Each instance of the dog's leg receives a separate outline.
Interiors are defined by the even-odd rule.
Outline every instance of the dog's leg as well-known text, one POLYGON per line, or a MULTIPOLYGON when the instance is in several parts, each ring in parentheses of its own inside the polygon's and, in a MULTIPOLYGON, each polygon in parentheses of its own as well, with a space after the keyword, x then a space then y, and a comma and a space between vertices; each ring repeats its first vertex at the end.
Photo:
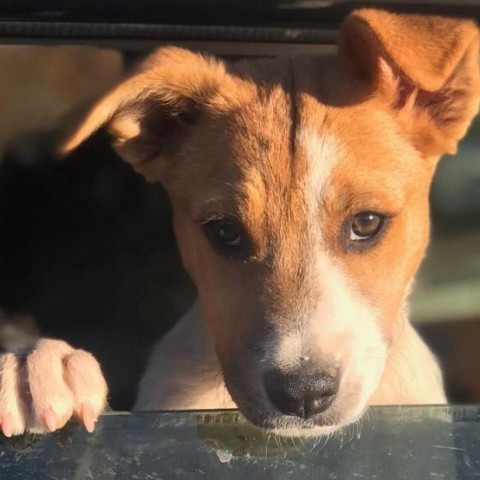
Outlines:
POLYGON ((408 321, 406 319, 401 333, 395 340, 391 347, 382 380, 379 387, 370 401, 370 405, 413 404, 443 404, 447 402, 443 384, 442 374, 435 357, 408 321))
POLYGON ((227 391, 216 355, 212 339, 201 319, 197 305, 195 305, 179 322, 155 347, 140 385, 135 410, 170 410, 232 408, 236 407, 227 391))
POLYGON ((91 354, 82 350, 76 350, 63 341, 44 339, 38 341, 34 349, 27 355, 8 353, 0 356, 0 422, 2 431, 6 436, 17 435, 26 432, 42 433, 60 428, 73 416, 79 419, 85 426, 88 431, 92 431, 97 417, 104 410, 106 403, 107 387, 98 363, 91 354))

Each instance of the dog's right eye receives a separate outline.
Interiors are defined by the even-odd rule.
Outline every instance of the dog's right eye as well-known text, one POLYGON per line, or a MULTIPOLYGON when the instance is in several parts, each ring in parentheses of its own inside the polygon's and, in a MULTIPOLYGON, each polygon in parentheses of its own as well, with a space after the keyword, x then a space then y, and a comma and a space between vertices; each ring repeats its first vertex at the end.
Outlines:
POLYGON ((242 226, 236 219, 230 218, 221 218, 207 221, 202 224, 203 229, 207 238, 213 247, 221 254, 228 257, 244 257, 248 252, 249 240, 242 226))

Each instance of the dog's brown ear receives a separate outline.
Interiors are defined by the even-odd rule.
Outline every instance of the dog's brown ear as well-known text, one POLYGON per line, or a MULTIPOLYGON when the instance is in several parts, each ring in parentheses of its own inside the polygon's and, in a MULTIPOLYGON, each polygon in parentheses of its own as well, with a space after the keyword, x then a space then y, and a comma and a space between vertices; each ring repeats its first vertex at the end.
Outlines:
POLYGON ((479 33, 474 21, 445 17, 408 14, 394 14, 379 10, 363 9, 354 12, 347 17, 342 26, 340 38, 340 52, 346 57, 356 73, 368 82, 375 91, 385 96, 399 115, 403 127, 407 129, 413 144, 425 157, 438 156, 447 153, 455 153, 459 141, 464 135, 471 121, 478 111, 480 92, 479 59, 479 33))
POLYGON ((173 156, 185 133, 201 113, 208 110, 217 111, 226 108, 229 103, 229 92, 236 90, 230 85, 233 80, 226 71, 223 62, 182 49, 170 47, 158 50, 144 62, 138 72, 118 86, 96 104, 79 127, 60 149, 61 155, 66 155, 102 127, 106 127, 113 140, 113 145, 118 154, 148 180, 159 180, 165 164, 163 160, 173 156))

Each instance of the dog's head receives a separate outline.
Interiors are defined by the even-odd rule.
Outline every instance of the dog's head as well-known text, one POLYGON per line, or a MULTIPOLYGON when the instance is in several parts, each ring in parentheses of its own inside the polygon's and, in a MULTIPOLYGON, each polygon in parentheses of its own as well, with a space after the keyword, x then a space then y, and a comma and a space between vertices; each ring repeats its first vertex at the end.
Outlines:
POLYGON ((330 57, 307 56, 246 61, 231 64, 175 48, 162 49, 150 57, 138 72, 115 89, 96 106, 64 149, 71 150, 104 124, 109 129, 118 153, 149 181, 163 182, 172 200, 175 228, 183 260, 197 287, 203 317, 214 338, 226 385, 241 411, 256 424, 275 429, 310 427, 317 433, 348 423, 360 415, 380 382, 391 343, 401 325, 405 299, 427 244, 429 227, 428 193, 436 162, 443 153, 453 153, 479 106, 478 31, 472 22, 442 18, 400 15, 364 9, 348 16, 341 29, 339 55, 330 57))

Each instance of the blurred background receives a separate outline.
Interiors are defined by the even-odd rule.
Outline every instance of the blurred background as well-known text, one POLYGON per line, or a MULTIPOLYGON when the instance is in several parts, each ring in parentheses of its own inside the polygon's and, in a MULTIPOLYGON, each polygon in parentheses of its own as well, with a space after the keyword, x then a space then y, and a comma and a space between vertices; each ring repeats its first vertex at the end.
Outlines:
MULTIPOLYGON (((0 46, 0 90, 3 96, 0 121, 0 347, 27 344, 38 334, 61 338, 76 346, 90 350, 101 362, 111 390, 110 403, 115 410, 131 408, 148 353, 153 344, 188 307, 194 296, 194 290, 180 264, 170 223, 171 215, 168 201, 161 185, 148 185, 115 156, 101 132, 64 162, 59 162, 53 154, 59 142, 99 96, 120 80, 137 56, 110 49, 49 46, 0 46)), ((426 340, 439 356, 445 372, 450 399, 460 403, 480 401, 480 122, 476 121, 457 156, 442 160, 432 191, 432 243, 418 278, 411 305, 412 317, 426 340)))

